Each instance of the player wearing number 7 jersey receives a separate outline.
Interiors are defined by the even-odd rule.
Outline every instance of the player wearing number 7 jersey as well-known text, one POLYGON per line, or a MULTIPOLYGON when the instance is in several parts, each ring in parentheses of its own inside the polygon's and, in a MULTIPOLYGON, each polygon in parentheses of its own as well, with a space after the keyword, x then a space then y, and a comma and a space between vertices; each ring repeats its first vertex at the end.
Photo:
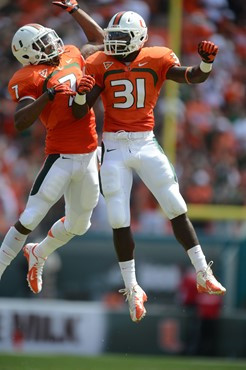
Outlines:
MULTIPOLYGON (((23 26, 15 34, 12 41, 12 53, 23 66, 11 79, 8 86, 11 97, 18 104, 14 118, 17 130, 22 131, 28 128, 39 118, 44 125, 47 131, 45 148, 46 159, 33 185, 25 208, 16 224, 7 232, 0 249, 0 278, 6 268, 25 244, 28 234, 35 229, 53 205, 64 195, 65 201, 65 217, 57 221, 51 228, 46 238, 39 243, 29 243, 24 246, 23 250, 28 263, 28 270, 27 279, 31 290, 35 293, 39 293, 42 288, 42 272, 45 260, 53 251, 66 243, 76 235, 83 235, 90 226, 90 220, 93 209, 97 204, 99 192, 96 152, 97 146, 97 136, 95 128, 95 119, 93 111, 89 110, 85 117, 76 120, 72 113, 72 105, 73 99, 79 104, 84 101, 86 93, 92 89, 95 81, 92 76, 83 76, 82 71, 85 61, 79 50, 73 45, 64 46, 62 41, 55 31, 35 23, 23 26)), ((89 42, 81 51, 85 51, 87 55, 103 47, 103 31, 79 6, 76 0, 68 1, 54 1, 53 3, 69 12, 84 30, 89 42)))
POLYGON ((130 227, 130 195, 134 170, 154 195, 165 213, 170 220, 176 239, 186 250, 197 273, 197 287, 199 292, 205 292, 211 294, 225 294, 225 289, 215 278, 210 267, 212 263, 207 264, 195 231, 188 217, 186 204, 179 191, 179 187, 176 176, 165 154, 157 143, 153 134, 154 124, 153 110, 156 104, 161 87, 166 79, 172 80, 179 83, 201 83, 207 79, 212 68, 212 64, 219 48, 210 41, 202 41, 197 48, 202 60, 199 65, 191 67, 181 67, 178 58, 171 49, 164 47, 144 47, 147 37, 147 28, 142 17, 132 11, 116 13, 105 30, 104 47, 104 52, 98 52, 89 57, 86 62, 86 73, 90 74, 95 78, 96 84, 92 90, 87 96, 87 103, 81 106, 73 102, 73 111, 76 117, 81 117, 94 103, 100 93, 103 103, 105 112, 100 175, 102 191, 105 198, 109 222, 112 227, 114 243, 125 287, 121 292, 126 295, 132 320, 137 322, 143 318, 146 312, 144 303, 147 299, 145 292, 141 289, 136 280, 134 256, 134 242, 130 227))

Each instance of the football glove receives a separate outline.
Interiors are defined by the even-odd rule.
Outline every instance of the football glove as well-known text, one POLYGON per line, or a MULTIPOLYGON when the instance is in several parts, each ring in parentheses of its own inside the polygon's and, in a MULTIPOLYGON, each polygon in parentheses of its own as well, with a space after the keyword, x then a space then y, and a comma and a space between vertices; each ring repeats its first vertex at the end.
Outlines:
POLYGON ((216 56, 218 52, 218 46, 213 43, 214 42, 208 41, 203 41, 198 44, 198 52, 201 57, 203 62, 208 63, 213 63, 216 56))
POLYGON ((95 78, 90 75, 84 75, 81 79, 78 85, 77 90, 78 94, 84 94, 91 91, 95 84, 95 78))
POLYGON ((61 84, 59 84, 51 88, 48 88, 47 91, 49 98, 52 101, 57 93, 60 93, 65 95, 74 96, 76 95, 76 92, 70 88, 67 84, 63 83, 61 84))
POLYGON ((69 13, 71 14, 80 8, 77 1, 75 0, 62 0, 60 1, 52 1, 53 4, 60 7, 65 10, 69 13))

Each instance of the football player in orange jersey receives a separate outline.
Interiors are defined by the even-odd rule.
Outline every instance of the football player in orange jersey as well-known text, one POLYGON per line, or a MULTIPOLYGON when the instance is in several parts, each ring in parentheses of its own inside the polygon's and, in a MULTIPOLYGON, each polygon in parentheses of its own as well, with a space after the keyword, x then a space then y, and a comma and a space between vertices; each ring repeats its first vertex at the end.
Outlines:
POLYGON ((39 117, 46 129, 46 142, 45 147, 46 159, 33 185, 25 208, 16 224, 9 229, 3 241, 0 251, 0 278, 4 271, 24 245, 30 232, 34 230, 45 216, 51 207, 64 195, 65 201, 65 217, 57 221, 51 228, 46 238, 38 244, 29 243, 24 246, 23 250, 28 262, 28 271, 27 278, 29 286, 34 293, 39 293, 42 288, 42 270, 46 259, 52 252, 66 243, 76 235, 82 235, 89 229, 92 212, 98 201, 99 191, 97 161, 96 153, 97 149, 97 135, 95 127, 95 119, 93 110, 89 110, 85 117, 76 120, 72 113, 72 103, 74 99, 79 104, 84 101, 83 94, 91 90, 94 84, 94 79, 90 76, 83 76, 82 69, 85 63, 83 56, 83 49, 87 56, 96 50, 103 49, 103 31, 85 12, 80 9, 76 0, 68 1, 53 1, 54 4, 63 8, 71 14, 83 29, 89 41, 81 51, 72 45, 64 46, 62 41, 55 31, 38 24, 28 24, 20 28, 13 37, 12 44, 12 52, 23 67, 14 74, 9 83, 9 92, 12 98, 17 104, 14 120, 16 129, 20 132, 30 127, 39 117))
POLYGON ((86 61, 86 73, 91 75, 95 78, 96 84, 90 93, 86 96, 84 105, 78 105, 74 100, 73 105, 74 115, 79 118, 83 116, 92 106, 100 94, 103 102, 105 111, 100 175, 102 192, 105 198, 109 222, 113 230, 113 239, 125 287, 121 291, 127 298, 129 305, 130 315, 133 321, 137 322, 143 318, 146 313, 144 303, 148 298, 137 282, 135 273, 134 250, 134 243, 130 226, 130 196, 134 170, 150 190, 158 201, 162 209, 170 220, 176 239, 186 250, 197 273, 197 287, 199 292, 223 295, 226 290, 215 278, 210 267, 212 262, 208 264, 201 248, 195 231, 187 215, 187 206, 179 191, 179 185, 174 171, 164 152, 158 144, 153 133, 154 123, 153 110, 156 104, 162 84, 167 79, 180 83, 202 83, 207 79, 212 69, 212 64, 219 48, 210 41, 202 41, 198 46, 198 52, 203 61, 197 66, 182 67, 177 57, 173 51, 165 47, 143 47, 148 37, 147 29, 144 19, 136 13, 128 11, 118 13, 113 16, 105 30, 104 47, 104 52, 100 51, 89 57, 86 61))

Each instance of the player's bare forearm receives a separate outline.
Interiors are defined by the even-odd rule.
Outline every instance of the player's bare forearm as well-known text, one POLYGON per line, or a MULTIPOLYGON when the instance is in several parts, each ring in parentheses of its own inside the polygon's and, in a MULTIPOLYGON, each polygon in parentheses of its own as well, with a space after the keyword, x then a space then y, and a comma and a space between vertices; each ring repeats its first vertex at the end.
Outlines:
POLYGON ((173 80, 173 81, 181 83, 193 84, 205 82, 208 77, 212 69, 212 66, 218 52, 218 46, 212 42, 203 40, 198 45, 198 53, 202 60, 200 64, 196 66, 184 67, 176 66, 170 67, 166 75, 167 79, 173 80))
POLYGON ((81 9, 79 7, 79 9, 71 14, 72 16, 80 26, 84 32, 89 42, 89 43, 93 44, 102 45, 103 43, 104 36, 104 32, 102 28, 85 12, 81 9))
POLYGON ((98 50, 102 50, 103 41, 104 37, 104 31, 86 12, 81 9, 77 0, 55 0, 51 2, 56 6, 60 7, 71 15, 80 26, 88 39, 88 42, 81 54, 86 57, 92 54, 98 50), (96 46, 101 45, 97 49, 96 46))
POLYGON ((98 45, 88 44, 90 43, 83 45, 81 49, 81 53, 84 58, 85 59, 91 55, 98 51, 102 51, 104 48, 103 44, 98 45))
POLYGON ((175 66, 170 68, 166 74, 166 78, 179 83, 185 83, 196 84, 204 82, 209 76, 210 72, 205 73, 201 70, 199 64, 198 66, 186 67, 181 67, 175 66))
POLYGON ((50 101, 47 93, 44 93, 44 94, 34 101, 30 99, 26 99, 19 103, 16 109, 16 111, 14 117, 15 126, 16 128, 19 132, 23 131, 31 126, 39 117, 42 111, 48 102, 50 101))
POLYGON ((88 113, 89 109, 88 105, 85 101, 85 104, 81 105, 76 103, 77 102, 73 102, 72 107, 72 111, 73 115, 76 119, 80 119, 82 118, 88 113))

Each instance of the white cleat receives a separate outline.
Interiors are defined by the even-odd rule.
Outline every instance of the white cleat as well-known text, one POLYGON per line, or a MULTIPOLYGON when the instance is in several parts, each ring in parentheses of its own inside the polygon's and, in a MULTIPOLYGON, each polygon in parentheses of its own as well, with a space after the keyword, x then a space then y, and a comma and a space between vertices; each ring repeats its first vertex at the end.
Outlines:
POLYGON ((211 269, 211 265, 213 264, 213 261, 210 261, 205 271, 199 271, 197 274, 197 289, 199 293, 205 293, 217 295, 223 295, 226 293, 226 289, 216 280, 211 269))
POLYGON ((28 264, 28 269, 27 278, 28 284, 32 292, 36 294, 40 292, 42 289, 42 275, 44 264, 46 260, 45 258, 39 257, 35 255, 35 249, 38 244, 36 243, 28 243, 30 244, 26 244, 23 248, 24 256, 26 257, 28 264))
POLYGON ((134 287, 130 289, 124 288, 125 289, 120 289, 119 292, 126 296, 126 301, 128 301, 129 307, 130 316, 133 322, 139 322, 146 314, 146 310, 143 303, 147 301, 147 296, 146 294, 139 285, 135 285, 134 287))

